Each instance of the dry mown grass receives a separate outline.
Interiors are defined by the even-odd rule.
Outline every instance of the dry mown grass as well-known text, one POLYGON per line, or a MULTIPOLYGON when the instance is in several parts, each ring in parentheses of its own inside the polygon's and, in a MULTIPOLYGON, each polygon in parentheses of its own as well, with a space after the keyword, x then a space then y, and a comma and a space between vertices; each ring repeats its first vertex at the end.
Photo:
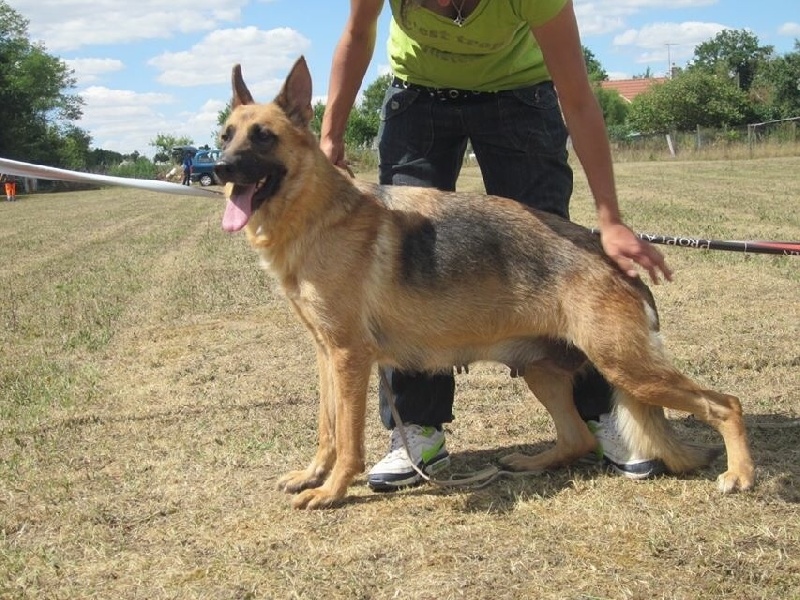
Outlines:
MULTIPOLYGON (((676 272, 676 283, 655 287, 669 350, 683 370, 708 385, 741 395, 760 479, 754 492, 721 498, 712 483, 723 462, 694 476, 633 483, 588 464, 526 479, 500 481, 480 491, 443 492, 427 486, 387 496, 371 493, 360 478, 343 508, 320 512, 295 512, 274 485, 279 474, 307 463, 314 451, 317 385, 313 353, 307 338, 241 238, 220 231, 221 203, 115 189, 24 198, 16 204, 0 203, 0 395, 0 598, 800 598, 800 424, 799 420, 800 258, 663 248, 676 272)), ((623 203, 630 224, 643 231, 736 239, 800 239, 798 158, 759 161, 627 164, 617 168, 623 203)), ((455 471, 481 467, 513 449, 537 450, 555 439, 549 417, 503 369, 481 365, 457 380, 457 419, 448 429, 455 471)), ((367 432, 368 461, 379 460, 387 441, 372 401, 367 432)), ((579 176, 572 218, 592 225, 592 211, 585 185, 579 176)), ((717 435, 682 415, 672 415, 683 435, 717 443, 717 435)), ((461 187, 480 187, 477 170, 467 169, 461 187)))

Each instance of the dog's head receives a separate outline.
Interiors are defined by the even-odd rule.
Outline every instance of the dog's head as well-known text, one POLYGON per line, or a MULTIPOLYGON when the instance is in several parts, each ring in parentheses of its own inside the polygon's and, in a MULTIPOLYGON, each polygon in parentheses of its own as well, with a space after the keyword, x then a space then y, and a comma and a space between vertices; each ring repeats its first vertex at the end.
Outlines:
POLYGON ((242 77, 240 64, 234 66, 232 76, 233 99, 231 113, 222 130, 221 139, 223 151, 214 169, 218 178, 225 183, 228 202, 223 219, 223 228, 227 231, 237 231, 243 228, 258 209, 281 193, 287 184, 287 179, 295 175, 303 154, 299 149, 316 143, 308 127, 313 114, 311 103, 311 77, 305 60, 302 56, 294 65, 280 92, 271 104, 256 104, 242 77))

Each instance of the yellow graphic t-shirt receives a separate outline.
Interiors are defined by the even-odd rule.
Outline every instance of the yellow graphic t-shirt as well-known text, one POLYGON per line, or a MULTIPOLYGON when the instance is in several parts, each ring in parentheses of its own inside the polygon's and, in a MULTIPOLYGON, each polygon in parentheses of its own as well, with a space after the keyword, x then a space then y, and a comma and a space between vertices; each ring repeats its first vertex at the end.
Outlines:
POLYGON ((460 28, 452 19, 434 13, 424 8, 412 7, 407 11, 405 21, 400 16, 400 0, 390 0, 393 15, 388 43, 388 52, 393 75, 409 82, 430 87, 485 91, 507 90, 528 86, 550 79, 539 47, 530 29, 555 17, 565 5, 567 0, 481 0, 460 28))

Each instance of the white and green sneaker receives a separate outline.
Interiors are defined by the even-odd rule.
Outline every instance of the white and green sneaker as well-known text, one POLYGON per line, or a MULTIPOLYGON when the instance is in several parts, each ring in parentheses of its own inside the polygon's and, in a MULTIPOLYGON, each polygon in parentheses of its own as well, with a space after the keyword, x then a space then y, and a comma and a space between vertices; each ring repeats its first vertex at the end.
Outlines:
POLYGON ((449 466, 449 454, 445 448, 445 440, 444 433, 434 427, 406 424, 405 431, 411 458, 405 448, 399 429, 395 428, 391 433, 390 449, 387 455, 368 472, 368 484, 374 491, 391 491, 420 483, 423 478, 414 468, 414 464, 426 474, 431 475, 449 466))
POLYGON ((666 467, 661 460, 640 456, 628 448, 617 428, 615 418, 610 414, 602 414, 597 421, 587 421, 587 426, 596 437, 599 443, 596 453, 613 471, 630 479, 639 480, 651 478, 666 472, 666 467))

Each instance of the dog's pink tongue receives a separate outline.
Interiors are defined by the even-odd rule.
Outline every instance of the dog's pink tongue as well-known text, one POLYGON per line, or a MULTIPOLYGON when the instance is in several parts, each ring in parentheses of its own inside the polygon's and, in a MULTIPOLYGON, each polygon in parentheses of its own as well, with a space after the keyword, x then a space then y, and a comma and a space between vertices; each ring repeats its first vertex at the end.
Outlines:
POLYGON ((223 217, 222 226, 225 231, 234 232, 241 230, 247 223, 252 213, 252 198, 256 188, 255 184, 243 187, 235 186, 228 200, 223 217))

